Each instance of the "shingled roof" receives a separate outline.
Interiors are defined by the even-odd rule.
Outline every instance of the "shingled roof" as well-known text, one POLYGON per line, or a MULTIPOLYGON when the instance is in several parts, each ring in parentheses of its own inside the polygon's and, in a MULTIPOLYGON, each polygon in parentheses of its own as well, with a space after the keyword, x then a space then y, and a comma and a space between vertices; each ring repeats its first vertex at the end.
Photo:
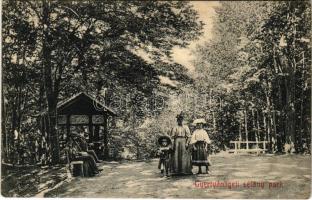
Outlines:
MULTIPOLYGON (((74 114, 85 114, 89 113, 96 114, 108 113, 111 115, 115 116, 117 115, 115 111, 114 111, 103 103, 89 95, 83 92, 79 92, 81 93, 76 94, 69 98, 63 101, 59 102, 57 106, 57 110, 58 114, 65 114, 69 113, 74 114)), ((38 115, 43 115, 47 113, 47 111, 45 111, 41 113, 38 115)))

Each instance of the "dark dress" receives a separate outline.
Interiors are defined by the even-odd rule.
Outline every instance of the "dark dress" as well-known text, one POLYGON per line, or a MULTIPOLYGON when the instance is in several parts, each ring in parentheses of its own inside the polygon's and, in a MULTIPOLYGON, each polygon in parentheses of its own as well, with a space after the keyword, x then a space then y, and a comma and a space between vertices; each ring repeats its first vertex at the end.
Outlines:
POLYGON ((209 137, 207 133, 204 129, 198 129, 194 131, 194 132, 191 139, 191 144, 193 145, 192 160, 192 165, 201 166, 209 166, 208 153, 208 144, 212 143, 211 142, 209 137))
POLYGON ((158 152, 160 158, 159 160, 158 169, 160 169, 164 170, 164 171, 168 176, 170 166, 170 162, 171 156, 173 151, 171 147, 161 147, 158 152), (161 167, 163 166, 164 168, 161 167))
POLYGON ((77 143, 79 146, 79 150, 82 151, 86 152, 93 157, 94 160, 99 163, 101 162, 98 158, 94 150, 90 150, 88 147, 88 143, 86 142, 85 138, 81 137, 77 137, 76 139, 77 143))
POLYGON ((204 141, 197 141, 194 145, 195 148, 193 149, 192 158, 192 165, 199 166, 205 166, 209 164, 208 159, 208 153, 206 149, 206 142, 204 141))
POLYGON ((88 177, 93 176, 99 173, 98 166, 97 168, 96 162, 92 156, 85 152, 81 152, 79 146, 76 145, 78 144, 74 142, 71 146, 70 144, 70 154, 69 152, 70 160, 73 161, 83 161, 83 163, 84 175, 88 177))
POLYGON ((99 171, 95 161, 92 156, 91 156, 87 154, 82 154, 79 152, 77 153, 75 153, 74 158, 73 156, 72 161, 83 161, 83 168, 84 176, 89 177, 93 176, 99 173, 99 171))
POLYGON ((190 131, 188 127, 186 126, 177 126, 173 128, 171 132, 171 136, 174 142, 173 143, 173 150, 174 152, 171 159, 171 169, 172 175, 185 175, 192 174, 191 157, 189 149, 187 147, 190 140, 190 131))

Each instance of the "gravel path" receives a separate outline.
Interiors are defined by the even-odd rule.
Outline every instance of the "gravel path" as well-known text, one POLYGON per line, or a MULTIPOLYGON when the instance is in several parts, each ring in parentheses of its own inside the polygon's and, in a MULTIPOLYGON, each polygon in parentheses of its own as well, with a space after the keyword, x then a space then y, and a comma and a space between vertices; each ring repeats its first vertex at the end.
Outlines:
MULTIPOLYGON (((71 182, 66 184, 59 189, 46 194, 45 197, 102 197, 145 198, 291 198, 307 198, 310 196, 311 176, 311 157, 299 155, 283 155, 279 156, 273 155, 258 156, 252 155, 231 155, 226 154, 211 156, 212 164, 210 175, 195 175, 180 177, 162 177, 157 168, 157 164, 158 160, 152 160, 148 162, 129 162, 121 163, 115 162, 105 163, 102 165, 103 171, 100 175, 90 178, 76 178, 71 182)), ((193 172, 197 173, 197 167, 194 167, 193 172)))

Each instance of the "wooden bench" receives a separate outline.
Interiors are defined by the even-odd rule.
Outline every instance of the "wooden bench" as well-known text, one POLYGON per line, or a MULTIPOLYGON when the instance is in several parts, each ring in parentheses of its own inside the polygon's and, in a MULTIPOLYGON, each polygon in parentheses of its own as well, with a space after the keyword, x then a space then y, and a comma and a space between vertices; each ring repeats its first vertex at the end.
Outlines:
POLYGON ((231 144, 234 144, 234 149, 230 149, 229 152, 230 153, 238 154, 239 153, 255 153, 259 154, 261 153, 265 153, 267 149, 266 148, 266 143, 269 143, 266 141, 230 141, 231 144), (249 148, 249 144, 255 144, 256 146, 256 148, 249 148), (244 149, 241 148, 241 144, 246 144, 246 148, 244 149), (261 144, 263 148, 259 148, 259 145, 261 144))
POLYGON ((70 163, 71 167, 73 176, 80 176, 84 177, 84 172, 83 161, 73 161, 70 163))
POLYGON ((240 149, 234 150, 236 149, 231 149, 230 148, 229 153, 257 153, 257 154, 261 153, 265 153, 265 150, 260 148, 256 148, 258 149, 240 149))

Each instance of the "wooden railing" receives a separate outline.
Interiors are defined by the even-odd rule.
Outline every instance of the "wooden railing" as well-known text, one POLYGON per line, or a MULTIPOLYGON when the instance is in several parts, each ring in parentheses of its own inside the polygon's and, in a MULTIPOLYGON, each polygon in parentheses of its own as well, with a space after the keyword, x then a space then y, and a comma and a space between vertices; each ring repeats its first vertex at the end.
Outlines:
POLYGON ((257 154, 261 153, 265 153, 266 149, 266 143, 268 143, 268 141, 230 141, 231 144, 234 144, 234 149, 231 149, 229 152, 234 154, 246 152, 244 153, 257 153, 257 154), (256 148, 250 148, 249 145, 252 144, 256 144, 256 148), (241 148, 241 144, 246 144, 246 148, 244 149, 241 148), (262 146, 262 148, 259 148, 260 143, 262 146))

